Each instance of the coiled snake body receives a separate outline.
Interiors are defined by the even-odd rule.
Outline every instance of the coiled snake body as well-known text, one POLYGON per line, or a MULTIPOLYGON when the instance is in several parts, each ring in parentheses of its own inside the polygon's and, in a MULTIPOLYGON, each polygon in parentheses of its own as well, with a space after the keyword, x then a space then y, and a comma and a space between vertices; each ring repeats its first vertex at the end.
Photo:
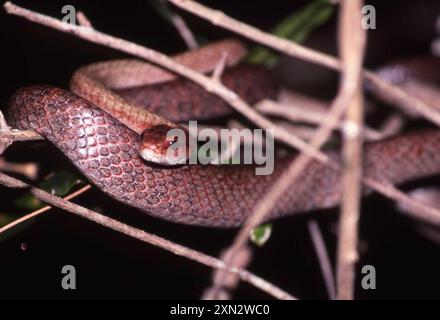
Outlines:
MULTIPOLYGON (((132 111, 123 111, 118 107, 133 104, 139 105, 142 100, 156 115, 147 116, 147 124, 172 123, 160 117, 169 115, 172 121, 182 120, 179 115, 183 113, 187 118, 227 114, 229 107, 197 86, 181 79, 157 85, 149 78, 170 80, 174 76, 138 61, 120 61, 93 65, 77 72, 72 81, 72 89, 83 97, 62 89, 46 86, 36 86, 19 89, 10 100, 9 107, 10 120, 17 128, 35 130, 52 142, 68 157, 91 182, 115 199, 155 216, 180 223, 219 227, 231 227, 241 225, 294 157, 290 155, 276 159, 274 171, 271 175, 255 175, 254 167, 250 165, 215 166, 211 165, 191 165, 164 167, 148 164, 140 158, 138 150, 139 137, 145 117, 134 121, 134 127, 128 128, 124 119, 131 116, 132 111), (95 105, 109 104, 111 111, 104 111, 95 105), (144 86, 142 90, 129 89, 133 87, 144 86), (108 88, 116 89, 117 94, 110 92, 108 88)), ((415 178, 431 175, 440 172, 440 132, 432 130, 401 136, 367 145, 364 158, 364 174, 372 178, 399 183, 415 178)), ((338 205, 341 192, 338 172, 313 160, 273 208, 268 219, 290 214, 338 205)), ((254 102, 273 92, 263 76, 264 71, 247 69, 239 66, 225 72, 222 81, 250 103, 254 102)), ((217 58, 209 57, 213 61, 218 61, 222 54, 215 53, 217 58)), ((229 42, 237 50, 241 50, 242 46, 229 42)))

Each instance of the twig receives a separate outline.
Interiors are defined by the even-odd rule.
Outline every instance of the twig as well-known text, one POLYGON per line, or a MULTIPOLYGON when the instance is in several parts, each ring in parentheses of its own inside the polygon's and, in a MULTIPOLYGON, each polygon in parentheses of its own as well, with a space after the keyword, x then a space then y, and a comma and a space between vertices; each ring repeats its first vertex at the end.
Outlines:
POLYGON ((26 130, 26 131, 21 130, 11 129, 6 122, 3 112, 0 111, 0 139, 4 140, 19 141, 20 141, 43 140, 44 138, 40 135, 34 131, 30 130, 26 130))
POLYGON ((387 117, 383 123, 380 128, 380 132, 383 138, 386 137, 390 136, 395 135, 401 130, 404 124, 404 120, 401 114, 395 113, 387 117))
POLYGON ((438 15, 436 21, 435 28, 437 32, 438 35, 437 38, 432 41, 431 47, 431 51, 434 56, 440 57, 440 15, 438 15))
MULTIPOLYGON (((239 284, 239 278, 234 274, 228 273, 222 270, 216 269, 213 272, 213 282, 211 286, 202 294, 202 299, 209 300, 230 300, 231 296, 230 292, 236 288, 239 284)), ((246 268, 250 264, 253 255, 252 250, 250 246, 245 246, 242 251, 232 257, 229 248, 223 251, 220 257, 222 261, 229 261, 229 265, 239 268, 246 268)))
POLYGON ((401 88, 382 79, 377 74, 368 71, 364 71, 364 78, 369 81, 373 88, 372 93, 384 101, 392 105, 397 106, 405 112, 411 114, 418 114, 440 127, 440 113, 435 105, 430 104, 426 101, 418 98, 408 93, 401 88))
MULTIPOLYGON (((266 99, 261 101, 255 105, 255 109, 261 112, 266 115, 277 116, 281 116, 286 118, 294 122, 303 122, 309 124, 316 125, 321 123, 324 116, 328 109, 320 110, 311 110, 303 105, 299 100, 297 104, 287 105, 268 99, 266 99)), ((383 134, 380 132, 369 127, 364 125, 363 130, 366 139, 370 141, 379 140, 383 138, 383 134)), ((338 125, 338 129, 341 130, 343 126, 340 122, 338 125)), ((320 106, 321 102, 316 101, 320 106)), ((308 103, 312 103, 313 99, 309 99, 312 100, 308 103)))
POLYGON ((182 38, 189 49, 194 49, 198 48, 198 44, 193 34, 182 17, 178 14, 172 13, 170 17, 173 24, 182 38))
POLYGON ((136 228, 132 227, 121 222, 75 204, 53 195, 45 191, 31 186, 19 180, 0 172, 0 184, 13 188, 24 188, 29 189, 29 192, 39 199, 49 204, 60 208, 103 226, 119 232, 142 241, 156 246, 171 252, 177 255, 185 257, 210 267, 224 270, 238 275, 240 279, 249 283, 269 294, 279 299, 294 299, 296 298, 274 285, 246 270, 241 269, 228 266, 222 261, 189 248, 178 244, 136 228))
POLYGON ((82 11, 78 11, 77 14, 77 18, 79 25, 83 26, 84 27, 93 28, 93 27, 90 21, 85 15, 82 11))
POLYGON ((313 137, 315 133, 316 128, 306 125, 296 124, 292 124, 291 122, 283 120, 278 120, 280 121, 276 121, 279 126, 281 126, 287 130, 287 131, 292 133, 300 137, 304 140, 306 141, 310 141, 313 137))
MULTIPOLYGON (((196 2, 189 0, 167 0, 179 7, 216 25, 241 35, 256 42, 267 46, 282 53, 330 68, 339 71, 341 70, 341 64, 335 57, 309 49, 298 44, 271 34, 263 32, 256 28, 232 18, 220 11, 214 10, 196 2)), ((408 94, 398 87, 385 81, 373 72, 364 69, 363 73, 364 79, 369 80, 371 85, 381 98, 385 99, 390 103, 403 109, 415 111, 427 119, 440 126, 440 113, 436 111, 434 107, 408 94)))
POLYGON ((0 155, 2 155, 5 150, 15 141, 23 141, 43 139, 40 135, 33 131, 23 131, 12 129, 8 126, 5 120, 3 113, 0 110, 0 155))
POLYGON ((194 35, 188 26, 183 18, 172 10, 169 7, 165 0, 153 0, 149 2, 163 18, 168 22, 173 25, 185 43, 188 49, 192 50, 198 48, 198 43, 194 35))
MULTIPOLYGON (((0 228, 0 234, 16 226, 17 225, 29 220, 45 212, 46 212, 52 208, 51 206, 46 206, 41 208, 23 216, 0 228)), ((70 200, 76 197, 85 192, 91 188, 91 187, 90 183, 80 189, 62 198, 65 200, 70 200)))
POLYGON ((277 102, 283 105, 306 109, 312 113, 321 115, 327 112, 329 108, 329 103, 306 95, 301 94, 291 89, 281 87, 276 98, 277 102))
POLYGON ((336 287, 335 283, 334 276, 331 264, 322 235, 318 223, 313 219, 308 222, 307 226, 318 258, 320 267, 322 272, 325 284, 329 298, 332 300, 336 298, 336 287))
POLYGON ((0 132, 0 138, 6 138, 11 139, 14 141, 27 141, 44 140, 44 139, 41 135, 34 131, 30 130, 20 130, 12 129, 6 132, 0 132))
POLYGON ((193 81, 201 86, 209 92, 221 98, 238 111, 260 127, 266 129, 274 129, 275 133, 275 138, 323 162, 327 162, 327 158, 322 152, 318 152, 302 140, 279 127, 274 123, 258 113, 242 100, 238 95, 221 84, 200 73, 194 71, 176 62, 164 54, 128 41, 110 36, 91 28, 69 24, 56 19, 15 5, 10 2, 5 2, 4 7, 8 13, 21 16, 31 21, 68 33, 72 34, 92 42, 102 44, 110 48, 117 49, 150 61, 168 70, 185 77, 193 81))
POLYGON ((0 132, 4 132, 9 130, 10 129, 8 125, 7 124, 7 123, 3 114, 4 113, 0 111, 0 132))
POLYGON ((3 171, 17 173, 22 175, 26 177, 31 180, 35 180, 37 178, 38 172, 38 166, 37 164, 32 162, 24 163, 18 163, 10 162, 6 161, 3 157, 0 157, 0 171, 3 171))
POLYGON ((224 52, 221 59, 217 64, 213 72, 211 77, 214 81, 221 82, 221 77, 223 73, 225 68, 228 55, 224 52))
POLYGON ((412 216, 412 217, 419 220, 435 226, 440 226, 440 210, 431 205, 418 201, 412 198, 395 187, 392 184, 375 180, 368 177, 363 177, 363 183, 367 186, 387 197, 401 204, 411 208, 411 212, 407 213, 412 216))
POLYGON ((346 95, 348 106, 346 113, 343 135, 342 162, 342 191, 339 235, 338 239, 337 272, 337 299, 352 300, 354 296, 355 263, 358 259, 357 247, 358 241, 358 222, 360 215, 360 207, 362 188, 361 182, 362 172, 362 148, 363 138, 362 134, 363 120, 363 100, 361 82, 361 74, 366 38, 366 34, 361 25, 362 16, 361 11, 363 0, 342 0, 339 22, 339 42, 342 66, 341 94, 346 95))

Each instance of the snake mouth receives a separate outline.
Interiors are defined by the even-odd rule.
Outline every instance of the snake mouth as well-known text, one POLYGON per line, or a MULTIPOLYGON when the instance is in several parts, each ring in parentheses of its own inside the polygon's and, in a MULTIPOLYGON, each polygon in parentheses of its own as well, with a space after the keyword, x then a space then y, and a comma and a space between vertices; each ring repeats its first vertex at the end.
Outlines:
POLYGON ((158 153, 156 150, 154 150, 147 148, 143 148, 145 149, 140 150, 139 154, 144 160, 148 162, 165 166, 173 166, 187 164, 188 157, 186 154, 182 155, 176 154, 178 155, 171 155, 158 153))

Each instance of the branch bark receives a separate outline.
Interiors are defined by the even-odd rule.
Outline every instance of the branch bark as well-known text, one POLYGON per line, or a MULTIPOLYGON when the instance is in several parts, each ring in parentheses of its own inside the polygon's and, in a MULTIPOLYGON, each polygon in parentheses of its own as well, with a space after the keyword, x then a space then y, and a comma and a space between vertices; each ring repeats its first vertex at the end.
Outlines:
POLYGON ((340 3, 341 8, 339 22, 339 42, 342 66, 341 94, 347 96, 348 107, 346 112, 343 132, 342 167, 342 186, 343 192, 341 200, 341 206, 337 266, 337 299, 354 299, 355 264, 358 258, 357 250, 358 238, 358 222, 360 214, 360 207, 362 187, 361 183, 362 171, 362 147, 363 137, 362 133, 363 123, 363 100, 361 82, 361 74, 366 38, 366 33, 361 26, 362 16, 361 12, 363 0, 344 0, 340 3))

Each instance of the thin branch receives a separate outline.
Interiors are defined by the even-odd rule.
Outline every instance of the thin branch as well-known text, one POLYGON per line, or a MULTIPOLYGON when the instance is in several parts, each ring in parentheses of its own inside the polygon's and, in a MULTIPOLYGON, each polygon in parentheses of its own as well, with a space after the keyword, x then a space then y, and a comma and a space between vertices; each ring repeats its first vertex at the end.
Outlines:
MULTIPOLYGON (((39 215, 50 210, 53 207, 49 206, 46 206, 41 208, 23 216, 0 228, 0 234, 14 227, 39 215)), ((85 192, 91 188, 91 187, 90 183, 80 189, 62 198, 67 201, 72 199, 80 195, 85 192)))
POLYGON ((390 104, 398 107, 405 112, 411 114, 415 113, 420 115, 440 127, 440 113, 435 106, 427 103, 427 101, 422 100, 408 93, 401 88, 386 81, 381 78, 376 74, 368 71, 364 71, 364 78, 369 81, 373 88, 373 92, 377 97, 390 104))
MULTIPOLYGON (((266 99, 259 102, 255 105, 255 109, 266 115, 283 117, 295 122, 301 122, 313 125, 319 125, 327 112, 328 108, 321 110, 312 110, 306 107, 299 100, 298 103, 286 105, 269 99, 266 99)), ((364 125, 363 130, 365 137, 368 141, 373 141, 382 139, 384 137, 383 133, 364 125)), ((309 99, 311 104, 313 100, 319 105, 326 105, 313 99, 309 99)), ((337 129, 342 130, 343 125, 340 122, 337 129)))
MULTIPOLYGON (((167 0, 176 6, 208 21, 215 25, 236 33, 285 54, 327 67, 334 70, 341 71, 341 64, 335 57, 304 47, 296 43, 290 41, 262 31, 256 28, 227 16, 221 11, 215 10, 193 1, 189 0, 167 0)), ((432 106, 410 95, 397 86, 387 82, 374 73, 368 70, 363 70, 364 79, 369 80, 374 92, 378 93, 380 97, 392 104, 404 110, 410 110, 416 112, 440 127, 440 113, 432 106)))
MULTIPOLYGON (((202 296, 202 299, 209 300, 217 299, 226 300, 230 300, 231 296, 230 292, 238 287, 240 278, 234 274, 228 273, 222 270, 215 269, 212 278, 213 278, 211 286, 205 290, 202 296)), ((222 261, 228 261, 227 264, 238 268, 246 268, 250 263, 252 259, 253 254, 251 246, 247 246, 237 254, 231 257, 231 252, 227 249, 223 251, 220 257, 222 261)))
POLYGON ((177 255, 185 257, 210 267, 227 271, 238 275, 240 279, 251 284, 269 294, 279 299, 297 299, 274 285, 246 270, 241 269, 228 266, 222 261, 189 248, 178 244, 136 228, 130 226, 116 220, 60 198, 45 191, 31 186, 19 180, 0 172, 0 183, 11 188, 20 188, 28 189, 30 193, 42 201, 70 212, 98 224, 142 241, 156 246, 171 252, 177 255))
POLYGON ((3 114, 4 113, 0 111, 0 132, 4 132, 9 130, 10 129, 7 123, 3 114))
POLYGON ((193 34, 182 17, 178 14, 172 13, 170 17, 173 24, 182 38, 189 49, 194 49, 198 48, 198 44, 193 34))
POLYGON ((401 204, 411 208, 411 212, 407 212, 410 216, 416 219, 427 223, 436 226, 440 226, 440 210, 433 206, 416 200, 406 194, 395 187, 390 183, 383 182, 372 179, 368 177, 363 177, 363 183, 367 186, 387 197, 401 204))
POLYGON ((337 299, 354 299, 354 291, 355 265, 358 259, 357 247, 358 243, 358 223, 360 215, 360 210, 362 190, 361 180, 362 174, 362 151, 363 137, 362 133, 364 109, 361 82, 361 73, 366 41, 366 33, 361 26, 362 16, 361 12, 363 0, 342 0, 340 6, 341 6, 339 22, 339 42, 342 66, 341 94, 346 95, 348 106, 346 113, 343 134, 342 163, 342 176, 341 183, 342 187, 340 223, 338 242, 337 271, 337 299))
POLYGON ((37 178, 38 174, 38 166, 37 164, 32 162, 24 163, 16 163, 7 161, 2 157, 0 157, 0 171, 3 171, 16 173, 22 175, 31 180, 35 180, 37 178))
POLYGON ((93 27, 90 21, 85 15, 82 11, 78 11, 77 14, 77 18, 79 25, 83 26, 84 27, 93 28, 93 27))
POLYGON ((380 127, 380 134, 381 132, 383 138, 390 136, 396 135, 397 133, 401 131, 404 125, 404 120, 401 114, 395 113, 387 117, 380 127))
POLYGON ((21 130, 11 129, 6 122, 3 112, 0 111, 0 140, 5 141, 9 140, 10 142, 17 141, 24 141, 41 140, 45 139, 43 137, 34 131, 30 130, 24 130, 26 131, 21 130))
POLYGON ((309 221, 307 225, 319 262, 319 263, 324 280, 327 292, 330 299, 333 300, 336 298, 336 287, 332 268, 329 256, 328 255, 323 237, 318 223, 314 219, 309 221))
POLYGON ((222 57, 218 63, 217 63, 215 68, 213 72, 211 77, 214 81, 221 82, 221 77, 223 73, 226 66, 227 57, 228 57, 227 53, 225 51, 222 55, 222 57))
POLYGON ((44 140, 44 139, 41 135, 34 131, 30 130, 25 130, 9 129, 11 130, 4 131, 0 131, 0 138, 3 139, 10 139, 13 141, 27 141, 44 140))

